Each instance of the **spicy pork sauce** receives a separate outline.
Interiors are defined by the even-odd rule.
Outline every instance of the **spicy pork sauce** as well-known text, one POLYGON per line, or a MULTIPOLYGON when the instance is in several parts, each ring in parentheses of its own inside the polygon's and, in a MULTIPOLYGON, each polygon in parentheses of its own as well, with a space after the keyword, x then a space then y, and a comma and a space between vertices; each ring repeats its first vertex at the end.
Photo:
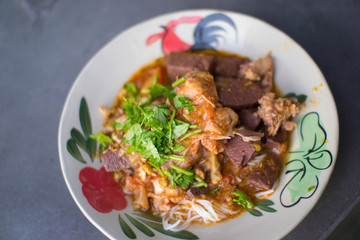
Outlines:
MULTIPOLYGON (((200 155, 193 166, 195 173, 203 178, 207 183, 206 191, 198 190, 189 193, 188 188, 172 187, 166 177, 162 176, 153 168, 147 164, 141 164, 130 173, 123 171, 114 171, 114 178, 132 194, 134 207, 152 211, 156 214, 167 211, 179 201, 190 198, 207 199, 220 206, 225 204, 227 208, 235 212, 220 220, 224 220, 238 215, 246 209, 232 201, 235 189, 240 189, 255 202, 259 199, 268 197, 272 192, 267 190, 272 189, 284 164, 287 153, 287 132, 282 130, 274 136, 268 136, 264 122, 258 118, 255 122, 259 121, 258 126, 249 126, 253 130, 265 135, 254 142, 255 153, 245 162, 236 162, 237 156, 233 156, 229 153, 236 151, 238 145, 234 139, 228 140, 223 140, 225 147, 216 154, 210 152, 203 148, 194 154, 200 155), (215 182, 210 179, 214 165, 208 163, 216 159, 220 174, 215 182), (157 195, 164 195, 170 204, 160 205, 167 200, 157 199, 157 195), (159 193, 154 184, 163 186, 163 192, 159 193), (141 197, 140 195, 145 193, 148 195, 141 197), (140 203, 148 200, 148 204, 140 203), (232 146, 227 142, 233 142, 232 146)), ((220 51, 205 50, 195 52, 195 54, 211 56, 207 59, 198 59, 197 69, 211 71, 215 76, 215 82, 217 93, 221 97, 216 100, 227 105, 228 100, 223 93, 230 92, 237 69, 232 66, 228 69, 221 66, 234 61, 240 64, 251 62, 248 58, 220 51), (226 60, 225 61, 213 60, 217 58, 226 60), (214 66, 215 61, 221 62, 214 66), (202 67, 206 68, 206 64, 209 69, 201 69, 202 67), (208 64, 210 58, 212 63, 208 64)), ((174 73, 169 73, 169 59, 162 57, 142 67, 130 77, 128 83, 134 83, 139 91, 141 97, 146 98, 147 94, 144 90, 149 88, 153 83, 154 78, 158 77, 158 83, 169 86, 174 80, 174 73)), ((122 110, 123 98, 126 94, 126 90, 122 89, 118 93, 114 108, 105 113, 104 127, 109 127, 110 123, 124 114, 122 110)), ((245 123, 247 114, 258 107, 257 99, 243 102, 244 106, 238 107, 231 107, 245 123)), ((252 90, 255 96, 249 97, 256 98, 256 91, 257 85, 251 82, 242 86, 242 91, 252 90)), ((170 66, 176 72, 186 71, 191 68, 191 64, 186 66, 170 66)), ((161 97, 155 100, 157 105, 168 104, 166 98, 161 97)), ((192 145, 191 138, 183 140, 185 146, 192 145)), ((235 128, 243 129, 244 125, 237 121, 235 128)), ((135 154, 134 158, 141 158, 140 154, 135 154)), ((271 85, 272 93, 276 87, 271 85)), ((186 121, 186 118, 180 116, 181 120, 186 121)), ((124 137, 122 132, 118 138, 124 137)), ((234 138, 240 138, 236 134, 234 138)), ((112 136, 111 131, 108 136, 112 136)))

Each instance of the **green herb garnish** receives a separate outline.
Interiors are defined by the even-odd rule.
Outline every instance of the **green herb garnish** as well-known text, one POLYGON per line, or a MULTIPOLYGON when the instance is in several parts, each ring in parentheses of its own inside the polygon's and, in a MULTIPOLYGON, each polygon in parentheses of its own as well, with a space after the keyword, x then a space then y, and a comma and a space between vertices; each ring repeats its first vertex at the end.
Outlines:
POLYGON ((164 174, 170 178, 171 182, 171 183, 173 187, 178 186, 185 188, 190 187, 207 187, 207 183, 201 178, 195 174, 193 170, 189 169, 183 169, 173 164, 169 164, 172 170, 172 172, 166 169, 164 170, 164 174), (195 180, 199 183, 194 184, 193 184, 195 180))
POLYGON ((249 197, 242 191, 238 189, 236 189, 236 190, 233 194, 238 198, 233 198, 232 201, 233 201, 247 209, 251 209, 255 207, 255 205, 249 197))
POLYGON ((171 179, 171 183, 173 187, 177 186, 185 188, 189 187, 194 181, 194 173, 190 170, 189 169, 187 170, 181 169, 185 171, 185 172, 189 172, 192 174, 184 174, 184 173, 173 170, 172 173, 170 171, 166 170, 164 170, 165 175, 166 175, 171 179))
POLYGON ((193 135, 200 133, 202 130, 201 129, 197 129, 197 130, 192 131, 185 134, 180 140, 181 141, 182 141, 187 138, 193 135))
POLYGON ((176 95, 176 93, 174 89, 171 89, 167 86, 157 83, 158 81, 158 76, 156 76, 153 80, 152 85, 149 89, 145 89, 149 92, 149 100, 147 101, 151 102, 151 100, 155 99, 161 96, 165 96, 167 98, 171 101, 173 100, 176 95))
MULTIPOLYGON (((194 109, 190 100, 182 95, 176 95, 175 89, 171 89, 167 86, 158 83, 158 77, 155 77, 150 88, 141 90, 141 93, 147 94, 147 99, 145 103, 141 102, 139 92, 134 83, 128 83, 123 86, 127 93, 127 97, 124 97, 122 103, 123 110, 127 116, 128 120, 122 123, 116 122, 112 122, 111 127, 124 131, 123 143, 129 145, 125 153, 137 152, 143 156, 152 167, 156 168, 161 175, 167 175, 172 181, 173 186, 187 187, 192 185, 196 181, 195 186, 208 186, 205 182, 195 174, 193 170, 186 170, 171 164, 172 173, 168 170, 162 170, 161 167, 164 163, 170 160, 180 161, 182 162, 186 161, 186 157, 175 153, 179 153, 185 150, 185 146, 181 144, 175 144, 174 141, 179 142, 190 136, 202 131, 199 129, 188 132, 190 128, 197 128, 197 126, 175 119, 176 111, 171 111, 168 104, 151 106, 151 104, 154 99, 161 97, 165 97, 172 101, 176 109, 184 107, 191 111, 194 109)), ((97 138, 101 145, 105 148, 107 143, 112 142, 112 139, 101 133, 93 137, 97 138)), ((174 86, 181 84, 186 79, 182 78, 175 82, 174 86)))
POLYGON ((124 86, 124 88, 131 97, 136 97, 138 95, 138 91, 135 84, 133 83, 125 83, 124 86))
POLYGON ((182 108, 186 108, 189 112, 192 112, 194 109, 193 105, 189 99, 190 98, 184 97, 181 93, 180 95, 176 95, 176 97, 174 99, 174 105, 176 109, 182 108))
POLYGON ((182 162, 185 162, 186 160, 185 156, 182 156, 173 154, 169 154, 169 155, 164 156, 169 159, 171 159, 182 162))
POLYGON ((186 81, 187 80, 183 77, 177 80, 173 83, 172 82, 172 87, 174 87, 174 88, 182 83, 186 81))
POLYGON ((94 139, 98 139, 97 140, 100 145, 100 147, 102 150, 106 149, 107 145, 107 143, 112 143, 113 141, 112 139, 103 133, 101 132, 99 132, 95 135, 91 134, 90 137, 94 139))
POLYGON ((298 95, 292 92, 287 94, 286 93, 285 98, 297 98, 297 99, 300 103, 304 103, 306 101, 307 97, 307 95, 302 94, 298 95))
POLYGON ((220 190, 220 188, 222 187, 218 186, 216 188, 211 191, 210 192, 211 195, 215 195, 218 190, 220 190))
POLYGON ((171 149, 175 152, 181 152, 185 150, 185 146, 181 145, 182 144, 178 144, 176 145, 171 149))
POLYGON ((193 176, 194 174, 195 173, 191 170, 185 170, 173 164, 169 164, 170 167, 175 170, 179 172, 180 173, 190 176, 193 176))
POLYGON ((132 121, 128 120, 123 123, 116 122, 112 122, 111 125, 113 128, 117 128, 121 130, 126 131, 131 127, 131 122, 132 121))
POLYGON ((311 186, 308 188, 308 192, 312 191, 316 186, 311 186))

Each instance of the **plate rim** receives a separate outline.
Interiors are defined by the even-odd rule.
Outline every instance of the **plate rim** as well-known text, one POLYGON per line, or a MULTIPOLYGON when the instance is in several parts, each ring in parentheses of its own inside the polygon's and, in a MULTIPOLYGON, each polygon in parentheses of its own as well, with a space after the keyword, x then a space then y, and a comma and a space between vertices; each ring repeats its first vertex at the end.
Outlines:
POLYGON ((79 80, 86 71, 97 56, 106 48, 110 45, 121 35, 126 33, 130 30, 157 18, 168 17, 179 14, 200 13, 198 12, 207 13, 212 13, 216 12, 220 13, 238 15, 263 24, 271 29, 276 31, 288 37, 306 56, 319 73, 322 78, 324 85, 328 90, 330 103, 334 108, 336 117, 335 122, 336 129, 332 129, 336 138, 332 139, 335 141, 334 148, 332 152, 333 158, 333 163, 327 174, 327 179, 322 181, 323 188, 319 190, 317 198, 312 200, 313 201, 312 205, 306 213, 306 214, 296 219, 296 224, 288 228, 280 234, 278 235, 281 239, 295 229, 305 219, 318 203, 323 193, 327 187, 335 167, 339 148, 339 134, 340 130, 339 121, 339 117, 336 103, 330 87, 323 73, 315 61, 301 45, 290 36, 280 29, 269 23, 259 18, 244 13, 220 9, 204 8, 195 9, 188 9, 177 11, 173 11, 153 16, 129 26, 118 33, 108 41, 93 55, 90 58, 83 67, 73 82, 68 92, 61 112, 58 130, 58 144, 59 160, 61 168, 61 171, 67 187, 74 201, 86 218, 103 234, 110 239, 116 239, 109 233, 87 213, 87 211, 79 201, 76 195, 71 188, 63 162, 65 158, 62 152, 62 137, 64 116, 69 104, 71 96, 75 90, 79 80))

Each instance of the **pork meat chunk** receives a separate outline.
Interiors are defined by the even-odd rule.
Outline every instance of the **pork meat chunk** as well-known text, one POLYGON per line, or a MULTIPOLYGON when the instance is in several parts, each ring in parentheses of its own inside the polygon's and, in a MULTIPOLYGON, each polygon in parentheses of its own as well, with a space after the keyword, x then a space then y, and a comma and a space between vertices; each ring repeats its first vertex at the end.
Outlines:
POLYGON ((274 66, 272 58, 270 54, 270 52, 265 58, 261 58, 248 64, 243 64, 240 68, 239 76, 248 80, 255 81, 260 81, 262 89, 266 92, 270 92, 272 90, 273 86, 274 66))
POLYGON ((219 90, 219 94, 220 102, 223 106, 231 108, 235 110, 240 110, 244 108, 255 106, 257 105, 258 101, 264 94, 263 90, 259 84, 242 78, 235 79, 234 78, 226 79, 219 79, 216 81, 221 81, 224 83, 222 87, 218 88, 219 90))
POLYGON ((258 113, 259 117, 263 120, 265 124, 268 128, 268 134, 271 136, 275 136, 281 126, 283 130, 289 131, 293 130, 296 126, 296 122, 290 120, 291 117, 295 117, 298 113, 299 109, 296 104, 291 101, 290 99, 286 98, 279 98, 275 99, 275 93, 270 92, 265 94, 259 101, 260 107, 259 105, 258 113))
POLYGON ((189 98, 194 105, 194 110, 190 112, 184 108, 178 109, 178 115, 185 120, 199 127, 203 131, 199 134, 195 135, 205 148, 211 152, 216 154, 224 150, 224 139, 229 139, 233 134, 233 128, 239 119, 237 115, 231 108, 223 108, 218 102, 218 96, 212 75, 208 73, 195 71, 187 74, 185 76, 186 81, 175 88, 176 94, 181 94, 189 98))
POLYGON ((258 112, 256 108, 250 108, 248 109, 242 109, 239 113, 239 117, 240 123, 250 130, 256 131, 261 123, 261 119, 254 113, 258 112))
POLYGON ((172 82, 176 81, 177 77, 179 78, 184 76, 188 72, 196 70, 200 71, 209 72, 211 71, 212 63, 215 56, 198 53, 177 53, 173 52, 168 55, 166 60, 167 62, 167 69, 169 78, 172 82))
POLYGON ((246 58, 235 57, 223 56, 216 56, 214 60, 214 75, 219 76, 226 77, 230 77, 237 78, 239 75, 240 68, 244 63, 248 63, 250 59, 246 58))
POLYGON ((249 142, 244 142, 241 136, 236 136, 231 139, 228 142, 225 146, 225 151, 230 160, 237 166, 241 168, 245 166, 249 160, 251 160, 255 154, 256 150, 255 146, 249 142))
POLYGON ((105 168, 107 172, 119 171, 121 170, 129 174, 133 174, 134 169, 127 155, 123 153, 122 154, 120 150, 105 150, 101 155, 100 157, 105 168))
POLYGON ((275 182, 278 177, 280 169, 280 164, 279 160, 271 156, 267 156, 264 160, 254 167, 247 177, 246 179, 248 183, 252 184, 252 185, 261 190, 268 190, 272 188, 275 182))

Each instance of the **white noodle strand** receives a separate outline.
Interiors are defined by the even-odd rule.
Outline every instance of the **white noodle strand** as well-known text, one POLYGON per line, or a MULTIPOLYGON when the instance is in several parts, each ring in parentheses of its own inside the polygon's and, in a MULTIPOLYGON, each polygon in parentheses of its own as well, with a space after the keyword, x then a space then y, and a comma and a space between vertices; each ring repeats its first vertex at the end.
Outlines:
POLYGON ((184 200, 177 203, 169 212, 165 212, 161 213, 163 225, 165 230, 178 231, 184 230, 190 226, 192 222, 196 221, 200 223, 208 224, 220 221, 226 218, 239 212, 240 211, 233 211, 227 208, 225 204, 218 206, 213 205, 211 201, 202 199, 193 199, 192 201, 188 200, 184 200))

